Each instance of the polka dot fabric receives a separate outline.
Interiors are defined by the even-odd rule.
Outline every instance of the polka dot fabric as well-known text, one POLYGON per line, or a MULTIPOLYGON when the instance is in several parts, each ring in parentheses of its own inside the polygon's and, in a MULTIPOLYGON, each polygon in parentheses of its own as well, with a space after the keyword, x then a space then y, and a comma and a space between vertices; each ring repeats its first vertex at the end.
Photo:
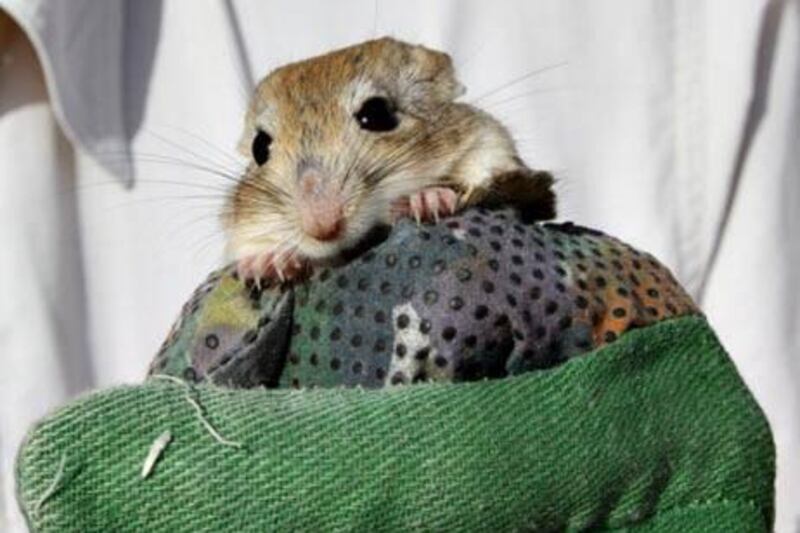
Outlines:
POLYGON ((697 313, 698 309, 666 268, 652 257, 600 232, 571 224, 526 223, 512 210, 477 209, 468 210, 434 225, 419 226, 407 220, 397 224, 387 240, 342 267, 318 269, 309 280, 290 288, 257 291, 234 280, 231 268, 212 275, 185 307, 181 319, 151 366, 151 373, 166 373, 197 381, 208 380, 232 386, 325 387, 358 385, 372 388, 426 381, 464 381, 499 377, 552 367, 620 338, 626 331, 672 317, 697 313))

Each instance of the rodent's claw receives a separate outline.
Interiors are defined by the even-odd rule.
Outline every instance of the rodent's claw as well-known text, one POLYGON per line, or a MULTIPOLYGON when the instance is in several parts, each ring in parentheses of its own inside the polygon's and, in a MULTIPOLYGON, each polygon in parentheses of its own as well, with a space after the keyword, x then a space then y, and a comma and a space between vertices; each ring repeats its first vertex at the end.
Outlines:
POLYGON ((309 268, 308 262, 294 253, 276 253, 272 250, 245 257, 239 260, 236 267, 239 279, 246 282, 251 280, 260 290, 263 282, 277 279, 282 283, 294 280, 308 272, 309 268))
POLYGON ((397 218, 409 215, 415 219, 418 224, 422 222, 438 222, 440 217, 452 215, 456 212, 458 204, 458 194, 452 189, 445 187, 430 187, 413 194, 394 203, 391 210, 397 218))

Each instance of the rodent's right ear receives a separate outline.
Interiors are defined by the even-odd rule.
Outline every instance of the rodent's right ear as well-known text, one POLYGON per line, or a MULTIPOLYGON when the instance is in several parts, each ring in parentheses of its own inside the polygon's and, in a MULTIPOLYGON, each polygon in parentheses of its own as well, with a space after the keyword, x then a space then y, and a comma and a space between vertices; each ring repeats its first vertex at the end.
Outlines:
POLYGON ((428 84, 436 98, 441 101, 451 101, 465 94, 465 88, 457 79, 451 56, 446 53, 430 49, 420 45, 413 45, 410 51, 411 59, 407 66, 411 69, 410 77, 416 81, 428 84))
POLYGON ((436 109, 441 103, 453 101, 465 92, 463 85, 457 80, 452 60, 448 54, 419 45, 412 44, 387 37, 372 42, 373 50, 381 71, 381 77, 393 81, 399 94, 408 98, 406 104, 420 111, 436 109))

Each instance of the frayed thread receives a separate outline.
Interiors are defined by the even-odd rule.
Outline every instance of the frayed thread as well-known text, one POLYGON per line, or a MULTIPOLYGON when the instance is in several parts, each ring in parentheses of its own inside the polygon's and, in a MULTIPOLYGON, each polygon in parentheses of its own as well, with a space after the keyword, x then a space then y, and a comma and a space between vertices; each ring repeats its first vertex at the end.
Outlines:
POLYGON ((241 442, 231 440, 223 437, 207 418, 205 410, 198 400, 191 395, 194 391, 192 385, 175 377, 164 374, 157 374, 150 377, 170 381, 185 386, 187 390, 185 397, 186 401, 194 408, 197 418, 206 430, 216 441, 222 445, 239 449, 244 446, 241 442))
POLYGON ((146 479, 151 473, 156 463, 166 448, 172 440, 172 433, 168 430, 160 435, 152 444, 146 457, 141 472, 141 478, 146 479))
POLYGON ((48 500, 54 496, 61 487, 61 482, 63 478, 66 462, 66 453, 62 453, 61 459, 55 475, 51 482, 40 498, 33 507, 33 514, 38 515, 41 509, 48 500))

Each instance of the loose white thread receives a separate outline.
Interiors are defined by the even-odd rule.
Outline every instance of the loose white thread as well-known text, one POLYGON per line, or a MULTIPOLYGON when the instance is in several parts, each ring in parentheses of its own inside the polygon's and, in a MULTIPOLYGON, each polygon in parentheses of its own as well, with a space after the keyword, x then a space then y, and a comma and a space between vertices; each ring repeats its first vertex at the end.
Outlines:
POLYGON ((141 473, 141 478, 145 479, 149 476, 162 453, 172 440, 172 433, 168 430, 160 435, 152 444, 144 462, 141 473))
POLYGON ((229 440, 222 436, 210 422, 207 418, 203 407, 198 400, 190 396, 194 390, 190 384, 175 377, 163 374, 150 376, 157 379, 162 379, 174 382, 187 387, 187 392, 185 396, 186 401, 194 408, 198 419, 211 436, 221 444, 229 447, 240 448, 243 446, 241 442, 229 440))
POLYGON ((61 459, 55 476, 41 497, 34 506, 33 511, 35 515, 38 515, 42 507, 58 490, 63 477, 66 461, 66 453, 62 453, 61 459))

